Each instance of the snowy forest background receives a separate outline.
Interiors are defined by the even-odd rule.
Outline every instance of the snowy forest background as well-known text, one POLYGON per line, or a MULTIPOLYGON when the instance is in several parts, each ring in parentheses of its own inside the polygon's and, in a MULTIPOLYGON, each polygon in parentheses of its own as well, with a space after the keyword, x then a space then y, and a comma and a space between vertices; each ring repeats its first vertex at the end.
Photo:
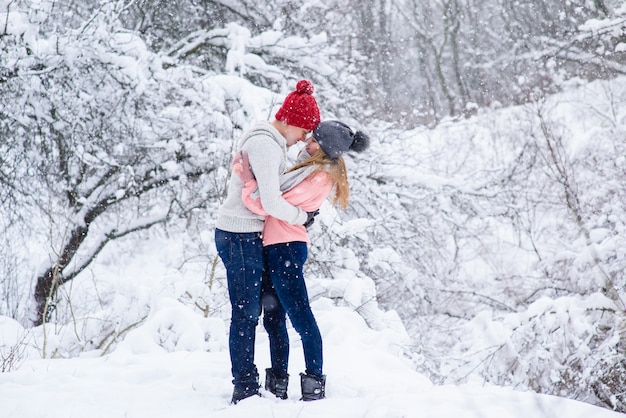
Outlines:
MULTIPOLYGON (((305 274, 317 278, 354 277, 350 284, 325 287, 325 296, 360 313, 371 327, 379 327, 371 304, 399 314, 413 342, 402 349, 417 369, 438 384, 476 380, 570 398, 626 412, 626 256, 626 7, 621 0, 462 0, 276 1, 267 5, 249 1, 41 0, 0 0, 0 315, 18 320, 36 339, 42 357, 74 357, 90 350, 104 355, 151 314, 151 302, 133 287, 170 286, 180 301, 207 318, 228 316, 224 271, 212 241, 216 210, 224 196, 233 148, 242 131, 257 119, 268 119, 299 78, 313 80, 323 119, 341 119, 373 136, 371 151, 347 160, 351 178, 351 204, 344 213, 325 205, 311 232, 313 242, 305 274), (133 253, 151 242, 162 244, 175 281, 108 283, 109 272, 132 271, 133 253)), ((19 345, 1 349, 1 371, 19 367, 19 345)))

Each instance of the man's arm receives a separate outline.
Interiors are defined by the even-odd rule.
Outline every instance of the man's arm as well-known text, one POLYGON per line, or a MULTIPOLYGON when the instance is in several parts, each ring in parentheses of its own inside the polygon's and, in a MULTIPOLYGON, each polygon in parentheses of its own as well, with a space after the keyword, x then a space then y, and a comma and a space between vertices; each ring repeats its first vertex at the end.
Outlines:
POLYGON ((306 211, 290 204, 283 198, 280 189, 280 181, 281 167, 284 157, 284 153, 278 144, 266 137, 259 135, 258 137, 250 138, 246 143, 243 150, 248 153, 248 157, 251 169, 257 181, 261 203, 262 207, 267 213, 275 218, 280 219, 291 224, 304 224, 308 218, 306 211))

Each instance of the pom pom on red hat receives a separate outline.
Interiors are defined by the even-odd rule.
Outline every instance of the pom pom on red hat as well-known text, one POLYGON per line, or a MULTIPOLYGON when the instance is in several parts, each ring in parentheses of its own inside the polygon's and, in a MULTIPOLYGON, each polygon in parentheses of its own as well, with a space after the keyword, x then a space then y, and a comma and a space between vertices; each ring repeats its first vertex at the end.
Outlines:
POLYGON ((301 80, 297 83, 296 90, 297 92, 301 94, 307 94, 312 95, 314 91, 314 87, 312 83, 308 80, 301 80))
POLYGON ((309 80, 299 80, 296 86, 296 90, 288 94, 275 116, 276 119, 287 124, 309 130, 313 130, 320 122, 320 112, 316 100, 312 95, 314 91, 314 86, 309 80))

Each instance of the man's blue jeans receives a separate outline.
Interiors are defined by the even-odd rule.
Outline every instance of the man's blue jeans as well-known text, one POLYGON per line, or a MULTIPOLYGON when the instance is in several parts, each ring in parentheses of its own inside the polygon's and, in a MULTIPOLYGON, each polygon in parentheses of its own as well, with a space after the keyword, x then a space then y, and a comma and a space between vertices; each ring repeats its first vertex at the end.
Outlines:
POLYGON ((215 240, 217 251, 225 266, 227 273, 228 290, 231 306, 231 318, 229 340, 229 348, 232 368, 233 382, 235 390, 247 394, 257 393, 259 387, 258 382, 258 373, 254 360, 255 336, 256 327, 261 311, 260 297, 262 280, 264 272, 263 248, 260 233, 234 233, 215 229, 215 240))
POLYGON ((309 375, 322 377, 322 338, 317 324, 309 304, 308 294, 303 273, 303 266, 306 261, 308 254, 307 244, 303 242, 292 242, 283 244, 276 244, 264 247, 266 268, 271 278, 272 287, 264 283, 263 290, 264 326, 268 334, 272 359, 272 369, 277 376, 286 376, 287 370, 289 347, 285 313, 287 314, 294 328, 300 335, 304 351, 306 371, 309 375), (275 293, 276 297, 272 298, 275 293))

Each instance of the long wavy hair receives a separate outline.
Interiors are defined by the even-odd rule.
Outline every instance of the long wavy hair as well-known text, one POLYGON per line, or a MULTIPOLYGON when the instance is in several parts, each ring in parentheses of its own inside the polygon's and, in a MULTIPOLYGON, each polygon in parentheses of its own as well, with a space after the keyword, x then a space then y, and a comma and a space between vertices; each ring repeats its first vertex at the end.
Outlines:
POLYGON ((290 168, 288 172, 295 170, 302 167, 315 166, 314 175, 320 172, 325 172, 329 174, 334 186, 335 194, 332 201, 333 205, 338 204, 344 209, 347 207, 349 198, 349 186, 347 172, 344 160, 342 156, 333 161, 320 147, 313 155, 290 168))

